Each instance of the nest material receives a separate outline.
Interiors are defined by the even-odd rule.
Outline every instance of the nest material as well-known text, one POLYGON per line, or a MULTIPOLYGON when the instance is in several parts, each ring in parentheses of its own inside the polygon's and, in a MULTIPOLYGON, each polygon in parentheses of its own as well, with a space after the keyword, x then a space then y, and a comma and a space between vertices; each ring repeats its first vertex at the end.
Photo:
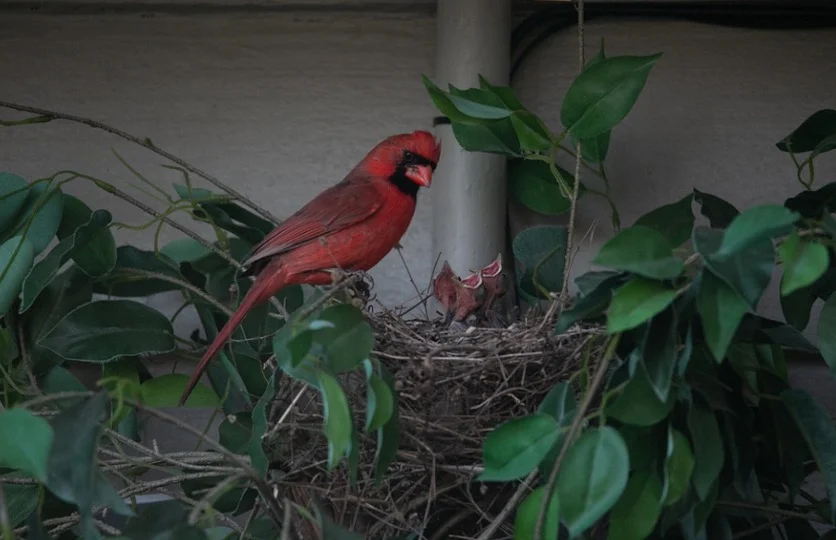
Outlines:
POLYGON ((307 506, 313 500, 323 504, 334 521, 370 539, 387 538, 422 530, 427 538, 475 538, 511 496, 506 484, 484 484, 473 480, 482 470, 482 449, 485 436, 502 422, 535 412, 545 395, 556 383, 567 380, 579 367, 583 352, 600 330, 580 327, 560 336, 552 336, 552 325, 539 318, 522 320, 504 329, 471 327, 465 332, 449 330, 434 321, 404 320, 392 312, 385 311, 368 316, 376 336, 375 355, 395 377, 399 401, 400 439, 397 457, 379 486, 375 486, 373 466, 376 448, 376 435, 362 432, 365 423, 366 385, 361 374, 348 374, 341 380, 354 414, 355 429, 362 435, 358 484, 351 488, 345 466, 326 473, 327 444, 322 434, 321 402, 314 392, 307 392, 308 399, 289 406, 304 386, 295 383, 278 410, 288 410, 281 426, 285 446, 280 452, 284 461, 290 455, 289 474, 278 483, 294 496, 297 503, 307 506))

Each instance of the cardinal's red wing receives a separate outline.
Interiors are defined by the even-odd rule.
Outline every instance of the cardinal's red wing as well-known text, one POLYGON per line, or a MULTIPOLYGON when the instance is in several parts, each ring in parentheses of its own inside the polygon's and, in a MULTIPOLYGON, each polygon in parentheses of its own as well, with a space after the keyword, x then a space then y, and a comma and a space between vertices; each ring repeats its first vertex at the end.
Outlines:
POLYGON ((260 243, 255 246, 252 254, 242 265, 249 266, 258 261, 289 251, 303 244, 359 223, 369 218, 383 206, 379 192, 372 182, 362 179, 354 178, 335 185, 323 192, 268 234, 260 243))

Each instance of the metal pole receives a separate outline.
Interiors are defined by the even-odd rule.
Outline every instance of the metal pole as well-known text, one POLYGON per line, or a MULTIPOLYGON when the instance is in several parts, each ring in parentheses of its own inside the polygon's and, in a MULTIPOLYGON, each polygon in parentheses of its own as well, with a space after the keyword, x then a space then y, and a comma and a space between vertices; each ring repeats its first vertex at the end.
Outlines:
MULTIPOLYGON (((464 151, 455 139, 450 125, 441 125, 434 128, 443 145, 442 156, 431 190, 433 202, 433 258, 439 255, 448 261, 455 272, 461 276, 489 263, 502 251, 506 269, 513 263, 505 251, 506 207, 505 156, 464 151)), ((445 89, 449 83, 460 88, 477 86, 480 74, 494 84, 508 85, 512 13, 510 0, 438 0, 437 16, 436 84, 445 89)))

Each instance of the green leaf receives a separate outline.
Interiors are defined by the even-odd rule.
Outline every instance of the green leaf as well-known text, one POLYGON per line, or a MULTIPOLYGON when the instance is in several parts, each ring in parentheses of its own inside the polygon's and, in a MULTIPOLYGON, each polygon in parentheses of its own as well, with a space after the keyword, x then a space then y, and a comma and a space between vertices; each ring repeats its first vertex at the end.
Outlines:
MULTIPOLYGON (((111 221, 112 217, 110 213, 104 210, 99 210, 91 214, 89 220, 75 229, 73 233, 65 237, 44 257, 34 266, 26 277, 23 285, 21 306, 19 312, 23 313, 31 307, 37 297, 54 278, 60 268, 80 250, 87 248, 91 241, 95 240, 101 231, 108 231, 107 227, 111 221)), ((114 245, 113 256, 113 263, 115 264, 116 253, 114 245)), ((111 270, 107 269, 105 273, 111 270)))
POLYGON ((628 450, 618 431, 608 426, 597 428, 587 429, 569 449, 565 457, 557 483, 557 489, 562 519, 569 531, 570 538, 576 538, 593 525, 607 512, 613 507, 626 487, 630 468, 628 450))
POLYGON ((695 220, 691 206, 694 195, 692 192, 676 202, 659 207, 643 215, 636 221, 635 225, 652 228, 663 235, 672 247, 678 247, 691 238, 693 228, 695 220))
MULTIPOLYGON (((535 540, 535 531, 546 487, 542 486, 537 488, 525 497, 518 507, 516 512, 514 524, 514 540, 535 540)), ((556 492, 554 492, 549 503, 543 525, 542 540, 558 540, 560 510, 559 500, 556 492)))
MULTIPOLYGON (((141 398, 144 405, 150 407, 178 407, 179 400, 188 382, 190 377, 184 374, 164 374, 145 381, 140 386, 141 398)), ((220 406, 220 399, 215 392, 202 383, 198 383, 183 405, 185 407, 205 407, 214 408, 220 406)))
POLYGON ((117 261, 112 273, 95 285, 94 289, 96 293, 120 297, 144 297, 161 292, 179 290, 180 286, 169 281, 139 276, 131 270, 141 270, 161 274, 178 279, 183 280, 175 263, 163 255, 124 244, 117 249, 117 261))
POLYGON ((517 111, 509 118, 512 127, 519 141, 520 146, 522 150, 538 152, 543 152, 549 150, 552 146, 550 134, 544 127, 539 119, 531 113, 526 111, 517 111))
POLYGON ((836 374, 836 291, 826 301, 819 315, 817 334, 819 342, 819 349, 822 356, 830 368, 831 372, 836 374))
POLYGON ((697 307, 702 324, 707 344, 717 362, 722 362, 728 347, 743 317, 749 310, 749 306, 743 298, 723 281, 708 270, 702 270, 697 297, 697 307))
POLYGON ((800 216, 784 207, 776 205, 760 205, 751 208, 733 219, 726 231, 717 254, 718 257, 726 257, 739 252, 757 243, 775 236, 785 234, 791 230, 793 224, 800 216))
POLYGON ((536 298, 544 296, 540 290, 535 287, 535 283, 546 290, 552 292, 561 290, 565 266, 565 260, 567 240, 567 228, 562 226, 550 226, 546 225, 527 228, 523 230, 514 238, 512 248, 518 267, 516 274, 518 287, 532 297, 536 298))
POLYGON ((673 251, 670 242, 658 231, 642 225, 636 225, 621 231, 603 245, 593 260, 594 264, 634 273, 640 276, 652 279, 671 279, 680 275, 684 268, 682 262, 673 257, 673 251))
POLYGON ((790 210, 796 212, 809 219, 823 220, 823 228, 828 229, 828 222, 833 219, 830 213, 836 209, 836 182, 832 182, 814 190, 804 190, 792 197, 785 200, 784 206, 790 210))
POLYGON ((50 243, 57 231, 61 221, 63 212, 63 196, 61 190, 52 182, 40 182, 31 184, 23 207, 18 214, 17 220, 10 230, 12 235, 23 235, 26 228, 27 223, 31 222, 25 236, 31 243, 36 255, 43 251, 50 243), (37 204, 41 206, 36 211, 37 204))
POLYGON ((452 85, 449 85, 449 91, 447 98, 455 108, 463 114, 471 118, 482 120, 497 120, 509 117, 513 111, 508 108, 496 95, 489 91, 479 88, 459 89, 452 85))
POLYGON ((193 262, 213 254, 207 247, 191 238, 187 237, 174 240, 166 244, 160 248, 160 253, 164 255, 176 263, 193 262))
POLYGON ((697 227, 694 231, 693 242, 696 250, 705 260, 705 264, 715 276, 721 279, 741 295, 746 301, 751 309, 756 309, 761 296, 768 285, 773 271, 775 253, 771 240, 764 239, 741 251, 726 257, 716 256, 717 252, 722 241, 723 234, 722 230, 697 227))
POLYGON ((718 423, 712 410, 704 406, 695 404, 688 410, 688 426, 694 446, 694 464, 692 480, 695 491, 702 501, 709 496, 713 485, 721 473, 724 463, 725 453, 718 423))
POLYGON ((611 131, 607 131, 597 136, 582 141, 582 155, 584 159, 590 163, 601 163, 605 160, 609 147, 611 136, 611 131))
POLYGON ((4 172, 0 172, 0 233, 13 221, 20 211, 26 201, 28 193, 27 182, 21 177, 12 173, 4 172))
MULTIPOLYGON (((614 289, 618 288, 627 278, 626 274, 616 273, 611 274, 596 282, 587 282, 581 287, 580 277, 576 282, 581 290, 585 287, 592 287, 579 298, 571 308, 562 312, 556 324, 555 334, 560 334, 564 332, 577 322, 583 320, 597 317, 603 314, 606 309, 610 304, 614 289)), ((589 276, 590 273, 584 275, 589 276)))
POLYGON ((783 314, 787 323, 799 331, 803 331, 807 326, 809 322, 811 309, 818 298, 806 288, 797 290, 787 295, 780 296, 780 301, 783 314))
POLYGON ((819 155, 836 149, 836 133, 824 139, 819 143, 816 146, 808 158, 808 162, 812 163, 813 160, 819 155))
POLYGON ((45 483, 47 476, 47 466, 54 435, 52 429, 47 421, 40 417, 34 415, 25 409, 13 408, 0 412, 0 464, 5 466, 31 475, 40 481, 45 483))
POLYGON ((366 361, 367 386, 366 431, 374 431, 383 427, 386 423, 391 418, 394 404, 393 396, 386 383, 374 372, 370 362, 366 361))
MULTIPOLYGON (((422 81, 429 94, 430 97, 436 107, 443 115, 448 117, 453 122, 477 123, 478 119, 472 117, 460 110, 456 103, 452 102, 454 97, 449 93, 442 90, 426 76, 422 74, 422 81)), ((464 105, 466 109, 469 104, 467 99, 458 97, 459 105, 464 105)))
POLYGON ((392 415, 383 427, 377 430, 377 443, 375 455, 375 485, 379 486, 390 464, 395 460, 399 443, 400 431, 398 397, 398 393, 395 386, 395 382, 392 376, 384 366, 380 363, 379 370, 381 378, 388 387, 393 399, 392 415))
POLYGON ((608 402, 606 410, 607 415, 626 424, 638 426, 653 426, 668 416, 674 407, 675 401, 673 394, 669 394, 666 401, 660 401, 650 382, 644 367, 640 364, 623 390, 615 399, 608 402))
MULTIPOLYGON (((537 413, 547 414, 553 417, 561 428, 567 428, 574 419, 577 405, 575 395, 571 385, 564 383, 557 383, 545 396, 537 409, 537 413)), ((562 431, 551 449, 539 465, 542 476, 548 477, 560 452, 564 436, 562 431)))
POLYGON ((334 470, 349 449, 352 435, 352 424, 350 407, 346 396, 335 377, 325 371, 317 370, 317 376, 323 400, 323 415, 325 423, 324 431, 328 442, 328 471, 334 470))
POLYGON ((251 413, 247 411, 241 411, 227 415, 223 422, 218 427, 218 440, 224 447, 233 452, 239 454, 247 454, 252 436, 253 425, 252 420, 251 413))
POLYGON ((676 291, 659 282, 650 280, 640 277, 636 277, 629 281, 615 292, 607 312, 608 332, 613 333, 622 332, 636 327, 655 316, 671 304, 676 297, 676 291))
POLYGON ((829 137, 836 135, 836 110, 830 109, 823 109, 814 113, 802 122, 802 124, 776 144, 777 148, 784 152, 803 153, 811 151, 824 140, 829 137))
POLYGON ((266 390, 256 403, 251 415, 252 423, 251 437, 248 444, 248 453, 254 468, 263 476, 266 475, 268 467, 268 458, 264 451, 262 442, 268 426, 268 408, 271 406, 275 393, 276 386, 275 381, 277 371, 274 371, 268 381, 266 390))
POLYGON ((482 482, 515 480, 524 477, 537 467, 558 439, 560 433, 557 421, 550 415, 539 413, 517 418, 502 423, 489 433, 484 442, 483 451, 484 471, 477 479, 482 482))
POLYGON ((353 370, 368 358, 374 346, 374 334, 369 323, 365 321, 362 311, 350 304, 340 304, 327 308, 319 315, 318 319, 332 324, 333 328, 325 328, 314 333, 314 340, 323 345, 327 365, 332 372, 339 373, 353 370))
POLYGON ((510 156, 521 156, 520 145, 513 127, 508 119, 495 121, 487 121, 482 125, 471 125, 453 122, 452 127, 453 134, 460 146, 465 150, 473 152, 480 152, 495 153, 510 156))
MULTIPOLYGON (((571 203, 569 199, 564 196, 550 169, 549 164, 544 162, 518 158, 507 160, 507 176, 510 193, 514 199, 533 211, 546 215, 559 215, 568 211, 571 203)), ((564 169, 557 167, 570 190, 574 183, 573 175, 564 169)), ((582 183, 579 187, 579 199, 585 191, 582 183)))
POLYGON ((627 483, 626 489, 613 508, 609 520, 608 540, 645 540, 654 529, 661 512, 662 483, 657 472, 653 469, 643 469, 635 472, 627 483))
POLYGON ((786 405, 804 437, 823 476, 830 505, 829 521, 836 522, 836 432, 830 414, 808 393, 800 389, 786 389, 781 394, 781 399, 786 405))
POLYGON ((72 310, 62 319, 40 340, 38 344, 65 359, 86 362, 108 362, 124 356, 165 353, 175 349, 174 333, 169 319, 159 312, 143 304, 127 300, 101 300, 90 302, 72 310))
POLYGON ((24 236, 16 236, 4 242, 0 247, 0 314, 4 314, 10 310, 21 289, 26 276, 32 266, 35 254, 32 244, 24 236))
POLYGON ((666 310, 650 321, 642 342, 642 359, 652 387, 660 401, 665 402, 668 398, 678 358, 677 351, 678 347, 677 338, 677 319, 674 310, 666 310))
MULTIPOLYGON (((3 490, 10 527, 17 527, 24 523, 34 513, 38 506, 39 500, 39 493, 40 487, 36 485, 19 485, 2 483, 1 489, 3 490)), ((40 540, 31 530, 27 537, 30 540, 40 540)), ((50 537, 44 534, 41 538, 46 540, 50 537)), ((15 477, 15 474, 11 474, 6 477, 15 477)), ((2 482, 2 477, 0 477, 0 482, 2 482)))
POLYGON ((52 418, 50 423, 54 432, 54 439, 48 463, 48 477, 47 486, 54 495, 65 502, 76 505, 82 517, 82 529, 86 538, 95 533, 95 527, 92 522, 92 505, 104 505, 121 515, 129 516, 133 513, 118 496, 103 474, 96 466, 96 454, 108 400, 106 393, 100 392, 93 397, 64 411, 52 418))
POLYGON ((670 506, 679 501, 688 491, 694 466, 694 459, 688 438, 679 431, 671 428, 668 434, 668 456, 665 463, 665 490, 664 506, 670 506))
POLYGON ((104 210, 97 210, 93 212, 84 202, 68 194, 64 194, 64 209, 61 223, 57 232, 58 239, 62 241, 72 236, 76 236, 73 249, 70 255, 73 261, 87 274, 92 277, 99 278, 105 276, 114 268, 117 259, 116 242, 108 226, 110 222, 110 213, 104 210), (77 230, 83 227, 82 231, 77 230))
POLYGON ((573 82, 565 94, 561 109, 561 122, 575 139, 588 139, 609 131, 624 119, 637 101, 652 68, 662 53, 649 56, 621 56, 605 58, 586 68, 573 82))
POLYGON ((783 274, 781 284, 781 295, 787 295, 814 283, 825 273, 829 266, 829 253, 827 248, 822 244, 801 239, 795 231, 780 244, 779 251, 783 264, 783 274))
POLYGON ((722 199, 714 195, 710 194, 694 189, 694 200, 701 205, 701 214, 709 220, 711 227, 718 228, 726 228, 740 213, 733 205, 722 199))

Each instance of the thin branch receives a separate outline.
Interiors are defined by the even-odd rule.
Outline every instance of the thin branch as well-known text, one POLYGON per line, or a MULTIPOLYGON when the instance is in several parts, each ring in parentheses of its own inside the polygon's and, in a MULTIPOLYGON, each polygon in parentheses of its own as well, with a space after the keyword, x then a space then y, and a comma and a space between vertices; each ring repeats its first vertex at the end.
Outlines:
POLYGON ((234 313, 233 310, 226 306, 195 286, 187 282, 168 275, 136 268, 124 268, 119 270, 120 272, 142 276, 172 283, 187 290, 196 295, 222 312, 229 317, 234 313))
POLYGON ((65 120, 79 123, 108 132, 134 143, 160 155, 208 181, 217 187, 244 203, 270 222, 276 224, 281 221, 265 209, 257 205, 251 200, 222 182, 217 178, 201 170, 178 157, 158 147, 147 137, 143 139, 95 120, 41 108, 4 101, 0 100, 0 106, 7 108, 39 115, 37 119, 30 119, 25 123, 46 122, 44 118, 65 120))
POLYGON ((524 479, 516 491, 499 513, 483 531, 476 540, 489 540, 509 515, 517 506, 523 497, 528 492, 531 483, 537 476, 539 471, 535 469, 524 479))

